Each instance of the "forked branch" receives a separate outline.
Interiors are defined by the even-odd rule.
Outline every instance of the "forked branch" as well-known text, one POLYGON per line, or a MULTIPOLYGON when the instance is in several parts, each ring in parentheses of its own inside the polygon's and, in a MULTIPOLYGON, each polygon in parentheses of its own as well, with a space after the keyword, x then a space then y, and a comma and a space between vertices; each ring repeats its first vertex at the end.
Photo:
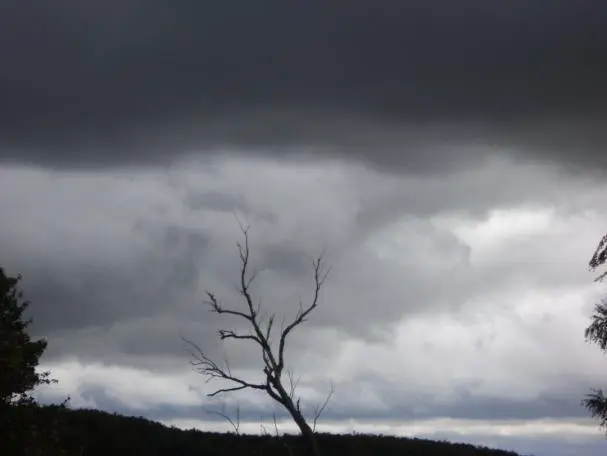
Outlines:
POLYGON ((249 328, 250 332, 240 332, 230 329, 220 329, 218 333, 221 340, 251 341, 259 347, 263 365, 264 381, 255 384, 233 374, 228 361, 224 358, 224 365, 220 365, 208 357, 199 346, 187 339, 183 338, 192 356, 191 363, 195 370, 205 376, 207 381, 218 379, 226 381, 232 385, 212 391, 208 396, 215 396, 222 393, 251 389, 264 391, 274 400, 282 405, 289 412, 301 431, 308 439, 316 456, 320 454, 314 433, 318 419, 325 409, 333 393, 333 386, 323 405, 314 409, 313 426, 309 426, 303 415, 300 405, 300 399, 295 397, 297 382, 289 370, 288 377, 289 383, 285 386, 283 375, 285 367, 285 350, 289 336, 296 328, 307 320, 309 315, 318 307, 321 289, 327 278, 329 270, 325 270, 322 254, 312 262, 314 283, 314 288, 309 305, 300 304, 298 312, 290 323, 282 326, 278 338, 277 349, 272 344, 275 315, 260 315, 260 300, 256 306, 250 289, 257 275, 249 272, 250 262, 248 227, 241 225, 244 241, 237 244, 240 261, 238 292, 244 299, 246 306, 241 310, 225 306, 212 292, 206 292, 206 303, 211 311, 217 314, 228 315, 243 320, 249 328))
POLYGON ((312 429, 315 433, 318 420, 321 416, 325 410, 333 395, 335 390, 334 385, 332 382, 331 385, 330 390, 324 401, 320 406, 315 407, 314 412, 312 429))
POLYGON ((227 420, 232 427, 236 435, 240 437, 240 405, 237 403, 235 412, 237 416, 233 419, 226 413, 225 409, 225 405, 223 406, 221 411, 209 410, 205 410, 207 413, 216 415, 227 420))

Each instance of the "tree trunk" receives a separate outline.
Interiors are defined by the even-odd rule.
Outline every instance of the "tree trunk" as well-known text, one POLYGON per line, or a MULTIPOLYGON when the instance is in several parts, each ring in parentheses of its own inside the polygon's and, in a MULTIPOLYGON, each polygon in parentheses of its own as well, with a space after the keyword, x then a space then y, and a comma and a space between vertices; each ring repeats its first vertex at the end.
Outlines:
POLYGON ((307 440, 310 446, 313 456, 322 456, 315 432, 314 432, 305 419, 303 415, 300 410, 296 407, 291 398, 287 396, 284 405, 287 409, 300 430, 302 434, 307 440))

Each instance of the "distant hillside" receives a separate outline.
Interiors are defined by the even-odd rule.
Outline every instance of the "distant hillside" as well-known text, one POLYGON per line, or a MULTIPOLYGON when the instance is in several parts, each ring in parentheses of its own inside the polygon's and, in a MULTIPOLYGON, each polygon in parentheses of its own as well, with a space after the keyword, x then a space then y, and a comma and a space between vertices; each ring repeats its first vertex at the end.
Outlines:
MULTIPOLYGON (((71 410, 54 407, 39 407, 36 422, 60 422, 60 438, 69 455, 88 456, 208 456, 242 455, 298 456, 303 454, 298 445, 298 436, 286 436, 279 438, 269 436, 247 435, 238 436, 232 433, 214 433, 195 430, 182 430, 138 417, 129 417, 93 410, 71 410)), ((335 455, 428 456, 520 456, 516 453, 465 444, 454 444, 441 441, 360 434, 344 435, 322 434, 318 436, 325 456, 335 455)))

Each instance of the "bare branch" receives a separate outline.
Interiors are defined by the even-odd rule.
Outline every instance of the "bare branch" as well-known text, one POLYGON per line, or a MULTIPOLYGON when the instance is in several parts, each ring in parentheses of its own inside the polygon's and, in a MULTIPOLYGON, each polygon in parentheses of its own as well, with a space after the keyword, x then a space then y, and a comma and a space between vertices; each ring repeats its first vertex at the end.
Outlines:
MULTIPOLYGON (((263 362, 263 373, 265 378, 258 383, 252 383, 233 374, 227 358, 223 358, 224 366, 221 366, 211 359, 194 343, 184 338, 192 357, 191 365, 209 381, 216 379, 227 381, 228 385, 208 394, 214 396, 224 393, 250 389, 262 390, 287 410, 302 433, 310 441, 314 456, 321 456, 314 430, 318 419, 325 409, 333 393, 333 386, 324 403, 315 409, 313 428, 309 425, 302 412, 300 401, 295 395, 299 380, 294 377, 292 371, 288 372, 289 383, 287 388, 282 376, 285 365, 284 353, 288 338, 295 328, 306 321, 311 312, 318 306, 320 291, 329 273, 324 267, 322 255, 312 261, 314 276, 314 290, 310 303, 306 306, 300 302, 299 310, 293 320, 287 325, 283 319, 278 338, 277 347, 272 347, 272 333, 276 319, 274 314, 261 313, 262 302, 260 298, 255 304, 250 288, 257 277, 257 271, 249 272, 250 266, 249 228, 237 219, 245 240, 236 244, 240 261, 239 282, 236 290, 244 299, 246 307, 241 310, 225 307, 212 292, 206 292, 208 309, 215 313, 235 316, 247 322, 249 326, 249 331, 241 332, 230 329, 217 330, 221 341, 228 339, 254 342, 260 349, 263 362)), ((238 433, 239 425, 223 412, 215 412, 229 421, 238 433)), ((278 434, 276 418, 274 415, 274 426, 278 434)))
POLYGON ((231 377, 232 373, 229 361, 225 353, 222 353, 222 358, 226 367, 226 370, 231 377))
POLYGON ((245 319, 250 322, 252 316, 243 312, 224 308, 219 302, 216 298, 214 294, 206 291, 206 293, 209 299, 204 301, 212 308, 210 310, 218 314, 228 314, 238 316, 245 319))
POLYGON ((275 411, 272 415, 275 432, 275 436, 278 438, 280 436, 277 424, 276 415, 275 411))
MULTIPOLYGON (((258 273, 257 271, 253 271, 249 277, 246 282, 246 285, 247 289, 250 288, 251 284, 255 281, 256 278, 258 273)), ((257 310, 259 307, 259 305, 257 305, 256 308, 257 310)))
POLYGON ((241 232, 245 233, 245 232, 249 230, 250 226, 251 225, 246 225, 243 223, 235 212, 233 212, 233 214, 240 228, 241 232))
POLYGON ((244 246, 238 242, 238 248, 241 261, 240 282, 240 293, 245 299, 247 305, 249 320, 253 328, 255 334, 261 343, 264 362, 270 370, 280 375, 277 362, 268 340, 261 329, 260 324, 257 318, 258 314, 254 306, 252 297, 249 290, 250 282, 247 278, 247 273, 250 255, 249 246, 248 228, 243 229, 244 241, 244 246))
MULTIPOLYGON (((214 391, 214 392, 207 394, 210 397, 214 397, 220 394, 226 393, 229 392, 233 392, 243 390, 249 388, 260 389, 264 389, 263 385, 248 384, 250 383, 243 382, 243 384, 239 386, 226 388, 222 388, 214 391)), ((237 380, 234 380, 230 379, 230 380, 235 381, 237 380)))
POLYGON ((266 378, 266 391, 270 397, 276 401, 277 402, 284 406, 286 402, 284 397, 278 392, 275 391, 275 385, 272 383, 273 381, 271 374, 271 373, 266 372, 267 377, 266 378))
POLYGON ((595 282, 601 282, 606 276, 607 278, 607 271, 605 271, 594 279, 595 282))
POLYGON ((330 400, 334 393, 335 388, 333 382, 331 384, 330 391, 327 396, 323 404, 319 407, 315 407, 314 413, 312 429, 314 433, 316 430, 317 422, 320 417, 326 408, 330 400))
POLYGON ((270 315, 268 319, 268 323, 266 329, 265 336, 265 338, 268 342, 268 346, 270 343, 271 337, 271 333, 275 317, 274 315, 270 315))
POLYGON ((263 347, 263 343, 257 336, 249 334, 238 334, 231 330, 220 329, 218 332, 221 340, 229 339, 244 340, 252 340, 258 344, 263 347))
POLYGON ((288 325, 284 329, 281 334, 278 351, 278 371, 280 372, 284 367, 284 352, 287 338, 294 328, 306 321, 307 316, 317 307, 321 289, 330 271, 330 269, 325 272, 323 270, 323 259, 321 255, 315 260, 313 260, 314 276, 314 282, 315 286, 312 300, 309 306, 305 310, 300 302, 300 308, 294 320, 288 325))
POLYGON ((270 436, 272 435, 268 432, 266 427, 263 422, 263 416, 261 416, 260 419, 260 428, 262 432, 262 435, 266 435, 270 436))
POLYGON ((233 428, 236 435, 240 437, 240 406, 241 405, 237 404, 236 409, 236 419, 232 420, 226 412, 225 414, 225 404, 222 408, 222 411, 205 410, 207 413, 216 415, 221 417, 227 420, 233 428))
POLYGON ((288 391, 290 399, 294 399, 295 391, 299 383, 300 379, 300 377, 299 376, 296 380, 294 377, 293 371, 288 369, 287 373, 289 381, 289 391, 288 391))
POLYGON ((248 388, 262 390, 266 390, 267 384, 262 384, 250 383, 232 375, 229 365, 226 359, 226 368, 221 367, 211 359, 206 356, 200 348, 194 343, 186 338, 182 338, 187 345, 191 348, 190 352, 193 358, 190 362, 194 369, 207 377, 207 381, 217 378, 229 381, 237 384, 237 386, 219 389, 207 395, 212 397, 222 393, 242 390, 248 388))

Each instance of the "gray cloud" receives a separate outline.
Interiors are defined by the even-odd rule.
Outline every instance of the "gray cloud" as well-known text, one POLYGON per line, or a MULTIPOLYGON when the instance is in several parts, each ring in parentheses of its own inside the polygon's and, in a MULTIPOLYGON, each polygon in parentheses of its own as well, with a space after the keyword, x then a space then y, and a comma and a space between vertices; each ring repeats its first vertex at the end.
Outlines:
MULTIPOLYGON (((369 422, 444 417, 479 420, 562 418, 573 422, 586 415, 578 399, 601 379, 597 360, 573 342, 591 306, 584 266, 604 223, 604 183, 597 179, 607 168, 607 113, 605 106, 607 8, 602 0, 507 2, 429 0, 420 2, 354 0, 346 3, 225 0, 217 4, 205 1, 55 1, 51 7, 10 0, 0 6, 0 196, 0 250, 4 267, 23 273, 26 296, 32 301, 33 332, 50 340, 45 362, 58 367, 67 385, 100 407, 162 419, 202 418, 202 393, 183 372, 189 369, 180 336, 190 337, 214 357, 226 348, 234 366, 259 374, 258 354, 253 347, 220 344, 215 333, 220 324, 239 328, 208 313, 201 304, 204 289, 211 289, 230 306, 243 303, 236 293, 239 230, 234 216, 252 224, 252 265, 261 272, 254 290, 267 309, 289 318, 312 291, 310 259, 324 248, 333 269, 318 310, 289 346, 289 360, 302 376, 305 395, 325 392, 329 378, 341 379, 327 420, 354 418, 369 422)), ((500 439, 493 436, 495 445, 546 450, 548 442, 500 439)), ((253 421, 269 408, 244 395, 242 414, 253 421)), ((582 447, 571 441, 567 449, 581 455, 582 447)))
MULTIPOLYGON (((20 271, 28 277, 28 298, 33 302, 32 309, 36 316, 35 329, 43 334, 49 331, 111 325, 125 319, 140 317, 181 305, 189 298, 193 300, 197 291, 199 259, 204 256, 208 238, 203 234, 168 225, 161 233, 161 237, 152 237, 150 247, 143 251, 132 250, 130 258, 123 263, 120 259, 113 258, 105 264, 100 257, 92 264, 85 255, 75 255, 56 259, 41 255, 39 263, 25 263, 20 271)), ((134 230, 133 238, 142 235, 141 230, 134 230)), ((23 259, 15 258, 21 264, 23 259)))
MULTIPOLYGON (((319 308, 289 345, 289 361, 300 375, 307 405, 327 390, 330 378, 338 382, 335 403, 326 418, 338 422, 347 416, 369 421, 420 420, 443 416, 474 420, 556 418, 576 420, 585 413, 578 400, 602 379, 597 354, 582 343, 583 312, 590 312, 592 278, 583 267, 604 222, 604 183, 587 176, 564 173, 561 169, 494 157, 443 175, 384 173, 352 162, 243 159, 225 156, 200 163, 195 160, 166 170, 60 171, 5 166, 0 169, 0 194, 12 196, 0 199, 0 250, 8 270, 23 273, 26 296, 31 299, 35 335, 48 337, 49 349, 43 363, 59 374, 65 392, 81 393, 83 403, 96 400, 100 407, 133 410, 158 419, 198 418, 205 385, 201 377, 192 380, 180 335, 192 338, 214 358, 225 348, 234 366, 259 376, 259 354, 253 347, 233 344, 223 348, 216 337, 218 327, 239 328, 233 319, 216 318, 202 307, 203 289, 215 291, 227 305, 242 305, 233 285, 237 284, 239 228, 234 215, 251 224, 252 265, 260 271, 255 295, 264 297, 264 307, 288 318, 296 312, 299 298, 309 299, 312 285, 309 259, 324 248, 333 269, 319 308)), ((243 409, 255 421, 265 406, 244 394, 243 409)))
MULTIPOLYGON (((339 422, 350 419, 365 422, 389 422, 439 419, 470 420, 478 422, 495 422, 553 420, 585 421, 588 413, 580 406, 580 396, 586 392, 580 387, 554 389, 526 398, 518 398, 508 394, 492 397, 473 393, 471 389, 462 389, 447 400, 428 391, 421 394, 405 395, 392 380, 376 375, 365 374, 356 376, 340 384, 323 415, 323 422, 339 422), (368 401, 355 401, 355 396, 365 396, 365 391, 372 391, 376 400, 368 401)), ((153 391, 148 391, 148 402, 133 401, 121 392, 121 382, 117 382, 112 397, 108 396, 107 385, 103 381, 90 377, 76 384, 79 390, 73 392, 77 400, 84 399, 105 410, 115 410, 135 416, 143 409, 148 417, 159 420, 192 418, 212 420, 218 417, 205 416, 204 410, 216 410, 223 406, 231 412, 239 405, 241 420, 257 422, 262 415, 267 419, 273 414, 280 420, 289 418, 288 413, 261 392, 244 392, 210 398, 205 395, 216 383, 203 390, 199 386, 204 385, 203 378, 196 375, 189 377, 188 390, 197 393, 186 405, 170 397, 156 396, 153 391)), ((302 398, 302 408, 309 414, 319 402, 323 402, 330 387, 327 379, 311 382, 302 377, 299 388, 308 390, 313 385, 314 397, 304 394, 302 398)), ((162 378, 162 373, 157 369, 151 369, 146 375, 162 378)), ((183 383, 174 383, 172 387, 182 390, 186 387, 183 383)))
MULTIPOLYGON (((210 289, 232 306, 242 304, 236 292, 238 261, 235 243, 241 236, 232 211, 243 212, 252 225, 252 264, 260 273, 255 291, 268 310, 290 317, 296 310, 300 298, 309 300, 312 289, 311 258, 326 248, 327 262, 334 268, 322 294, 323 302, 311 325, 337 328, 352 336, 374 338, 404 315, 459 309, 473 293, 483 299, 492 299, 497 290, 518 287, 523 280, 535 286, 550 287, 563 283, 563 261, 544 264, 544 243, 537 247, 528 242, 520 245, 520 255, 514 251, 486 267, 471 267, 470 246, 448 230, 428 219, 449 209, 478 224, 488 216, 489 207, 520 205, 522 201, 572 207, 572 194, 582 195, 582 210, 595 199, 584 181, 554 187, 559 174, 537 167, 516 167, 500 161, 442 178, 428 176, 399 178, 339 164, 301 169, 289 162, 267 168, 253 161, 221 164, 198 180, 196 172, 183 169, 169 177, 161 173, 142 174, 138 181, 125 176, 105 177, 60 178, 54 186, 40 186, 43 174, 23 172, 20 178, 4 180, 6 193, 18 195, 18 206, 3 202, 6 215, 0 237, 8 264, 25 275, 38 335, 74 329, 78 344, 63 343, 54 352, 77 349, 81 356, 109 342, 109 352, 157 353, 158 345, 147 342, 135 348, 131 339, 147 340, 150 332, 164 334, 163 325, 173 326, 176 348, 180 331, 194 338, 198 331, 179 327, 180 322, 201 321, 201 344, 211 344, 213 325, 201 304, 203 289, 210 289), (64 200, 68 189, 74 217, 55 217, 66 210, 64 200), (132 334, 115 328, 125 321, 132 326, 132 334), (99 198, 96 188, 106 188, 109 192, 99 198), (376 257, 379 247, 390 257, 376 257), (25 232, 19 231, 20 225, 33 227, 25 232), (77 331, 88 328, 92 332, 78 335, 77 331), (383 245, 382 238, 395 239, 383 245)), ((571 280, 585 280, 583 268, 571 267, 571 280)), ((577 256, 581 265, 585 257, 562 251, 569 265, 577 256)))
POLYGON ((598 456, 603 455, 607 447, 607 443, 604 439, 596 438, 587 438, 569 439, 565 437, 552 436, 548 437, 502 436, 487 436, 468 434, 461 436, 456 433, 442 432, 441 433, 427 434, 426 437, 434 439, 444 439, 450 441, 464 441, 467 443, 486 446, 492 448, 500 448, 514 451, 522 455, 541 456, 598 456))
POLYGON ((0 23, 0 51, 5 67, 1 75, 0 158, 5 162, 24 162, 59 167, 87 167, 103 165, 155 165, 172 162, 176 155, 202 150, 217 154, 220 144, 260 154, 297 154, 307 146, 318 147, 317 153, 360 159, 379 166, 413 170, 435 170, 472 163, 487 152, 464 151, 472 144, 513 147, 519 156, 562 161, 581 168, 606 167, 604 94, 607 9, 601 0, 488 3, 480 0, 371 3, 361 0, 344 5, 315 1, 299 4, 270 0, 259 3, 235 0, 218 3, 182 1, 170 5, 157 1, 54 2, 53 8, 12 0, 4 3, 0 23), (456 154, 452 144, 462 145, 456 154))
MULTIPOLYGON (((401 420, 405 421, 430 419, 438 417, 450 419, 495 421, 575 418, 584 419, 588 416, 579 405, 579 398, 571 397, 566 400, 554 398, 550 402, 541 397, 536 401, 513 401, 494 399, 477 399, 469 400, 463 399, 448 408, 432 402, 425 403, 426 411, 415 411, 416 406, 421 409, 421 405, 415 401, 398 405, 388 410, 375 411, 357 407, 353 407, 334 401, 323 415, 323 421, 330 422, 352 419, 364 422, 386 422, 401 420)), ((220 410, 223 404, 221 400, 208 401, 201 394, 201 403, 193 406, 178 406, 166 405, 149 407, 145 409, 146 416, 155 420, 184 419, 202 419, 211 421, 221 419, 206 413, 207 410, 220 410)), ((267 420, 275 413, 278 420, 289 419, 288 413, 271 403, 260 404, 247 402, 241 395, 230 400, 230 404, 238 403, 240 410, 240 416, 243 421, 259 422, 261 416, 267 420)), ((130 415, 139 415, 141 411, 127 406, 118 399, 110 399, 101 387, 96 390, 86 389, 82 394, 83 398, 94 401, 100 409, 116 411, 130 415)), ((311 412, 316 403, 301 404, 306 413, 311 412)), ((228 412, 233 413, 231 406, 228 412)))

